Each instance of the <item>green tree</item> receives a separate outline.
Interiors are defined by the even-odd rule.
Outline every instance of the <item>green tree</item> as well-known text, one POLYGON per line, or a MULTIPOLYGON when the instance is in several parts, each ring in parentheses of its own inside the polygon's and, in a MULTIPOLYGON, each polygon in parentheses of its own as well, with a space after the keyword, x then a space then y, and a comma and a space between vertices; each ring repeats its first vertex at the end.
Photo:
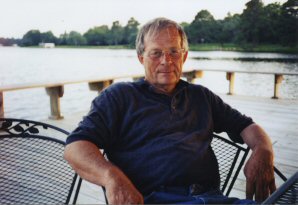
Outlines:
POLYGON ((110 45, 117 45, 122 44, 124 37, 123 38, 124 34, 124 29, 121 25, 119 21, 114 21, 111 28, 109 33, 109 37, 108 41, 110 45))
POLYGON ((246 3, 246 7, 241 15, 241 19, 240 28, 242 36, 241 40, 242 40, 246 43, 253 43, 251 44, 256 45, 259 43, 260 37, 261 32, 264 32, 263 28, 264 29, 265 29, 262 24, 264 12, 263 11, 263 4, 261 0, 252 0, 246 3))
POLYGON ((57 39, 51 31, 47 31, 49 32, 45 32, 40 34, 41 42, 48 43, 56 43, 57 41, 57 39))
POLYGON ((86 39, 79 33, 75 31, 71 31, 68 35, 66 41, 67 45, 76 45, 74 46, 81 45, 85 45, 86 43, 86 39))
POLYGON ((131 17, 128 22, 126 26, 124 28, 123 43, 126 44, 135 45, 135 42, 138 31, 138 26, 140 25, 138 21, 137 21, 132 17, 131 17))
POLYGON ((211 42, 215 42, 217 39, 216 34, 218 29, 218 25, 215 20, 214 18, 209 11, 205 10, 201 10, 196 16, 195 18, 190 25, 186 27, 186 31, 188 35, 190 43, 198 43, 211 42))
POLYGON ((7 46, 12 46, 14 44, 20 44, 21 39, 8 38, 4 38, 0 37, 0 45, 7 46))
POLYGON ((281 40, 282 44, 292 46, 298 46, 298 1, 296 0, 289 0, 283 4, 281 10, 281 36, 281 40))
POLYGON ((68 35, 65 31, 64 34, 61 34, 58 39, 57 41, 59 45, 67 45, 67 43, 68 35))
POLYGON ((108 45, 108 36, 109 30, 108 26, 104 25, 101 26, 92 28, 88 30, 83 36, 84 36, 86 40, 88 45, 108 45))
POLYGON ((20 43, 24 46, 33 46, 38 45, 41 41, 41 34, 39 30, 31 30, 29 31, 24 35, 22 39, 22 43, 20 43))
POLYGON ((186 22, 183 22, 179 24, 184 28, 182 29, 186 29, 189 25, 190 27, 190 23, 186 22))
POLYGON ((229 12, 227 16, 227 17, 224 18, 224 20, 220 21, 221 27, 221 32, 217 34, 220 38, 220 42, 227 43, 233 43, 237 42, 237 39, 239 34, 240 16, 241 15, 237 14, 231 15, 229 12))
POLYGON ((263 8, 263 15, 262 24, 262 28, 267 30, 263 30, 263 32, 260 32, 260 37, 259 39, 261 43, 271 43, 275 44, 279 42, 279 41, 281 30, 280 20, 281 16, 281 8, 280 4, 276 3, 272 3, 274 4, 269 4, 263 8))

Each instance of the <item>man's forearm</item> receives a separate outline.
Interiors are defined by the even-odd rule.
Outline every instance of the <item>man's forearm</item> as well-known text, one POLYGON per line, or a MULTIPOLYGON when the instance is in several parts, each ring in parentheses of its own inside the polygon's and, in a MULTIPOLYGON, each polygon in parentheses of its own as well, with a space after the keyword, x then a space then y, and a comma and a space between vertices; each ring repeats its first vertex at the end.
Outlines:
POLYGON ((105 186, 108 182, 109 176, 112 169, 118 169, 105 159, 101 153, 97 146, 87 141, 76 141, 66 146, 64 154, 64 157, 69 163, 73 168, 81 177, 90 182, 98 185, 105 186))
POLYGON ((246 186, 246 195, 248 199, 253 199, 254 195, 257 202, 261 202, 267 198, 270 194, 274 192, 276 188, 275 184, 274 173, 274 165, 272 144, 269 137, 261 127, 255 124, 252 124, 246 128, 240 133, 244 141, 253 151, 244 168, 244 173, 247 179, 246 186))

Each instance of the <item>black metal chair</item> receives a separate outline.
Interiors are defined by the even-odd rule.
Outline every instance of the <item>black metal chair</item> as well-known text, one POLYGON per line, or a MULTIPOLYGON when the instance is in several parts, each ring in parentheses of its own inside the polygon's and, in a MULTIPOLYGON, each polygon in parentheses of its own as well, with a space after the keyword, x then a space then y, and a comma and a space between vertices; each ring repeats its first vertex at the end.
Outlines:
POLYGON ((64 140, 68 133, 64 130, 48 124, 27 120, 11 119, 0 119, 0 204, 69 204, 71 200, 75 205, 81 184, 81 179, 68 164, 63 157, 65 143, 60 139, 64 140))
POLYGON ((298 204, 298 171, 283 184, 269 197, 261 204, 298 204))
POLYGON ((223 194, 227 196, 229 196, 230 193, 238 176, 241 169, 249 152, 250 149, 245 145, 242 146, 235 143, 223 137, 213 134, 213 139, 211 145, 212 148, 216 156, 219 165, 220 181, 220 188, 223 194))

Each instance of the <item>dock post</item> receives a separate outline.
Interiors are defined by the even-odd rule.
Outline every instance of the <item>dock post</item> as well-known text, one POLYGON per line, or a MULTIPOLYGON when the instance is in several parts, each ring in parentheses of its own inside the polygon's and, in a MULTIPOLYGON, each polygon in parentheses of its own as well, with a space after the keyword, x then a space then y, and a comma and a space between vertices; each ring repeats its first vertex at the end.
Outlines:
POLYGON ((283 75, 279 74, 275 74, 274 81, 274 96, 271 98, 276 99, 280 98, 279 97, 279 90, 281 83, 284 78, 283 79, 283 75))
POLYGON ((91 82, 88 83, 89 89, 92 91, 98 91, 98 94, 105 88, 112 84, 113 82, 113 80, 107 80, 107 81, 91 82))
POLYGON ((233 95, 234 93, 234 87, 235 73, 233 72, 227 72, 226 75, 226 79, 229 80, 229 92, 226 94, 230 95, 233 95))
POLYGON ((186 78, 188 82, 193 82, 194 80, 194 79, 198 78, 202 78, 203 76, 203 71, 199 70, 194 70, 192 71, 183 73, 183 77, 184 77, 186 78))
POLYGON ((196 70, 195 74, 195 78, 202 78, 204 74, 205 73, 201 70, 196 70))
POLYGON ((0 91, 0 118, 4 118, 4 98, 3 93, 4 92, 0 91))
POLYGON ((63 116, 61 115, 60 104, 60 98, 63 96, 64 92, 64 87, 62 86, 58 86, 54 87, 46 87, 46 91, 49 96, 50 96, 50 100, 51 114, 49 117, 49 119, 55 119, 53 120, 63 119, 63 116))

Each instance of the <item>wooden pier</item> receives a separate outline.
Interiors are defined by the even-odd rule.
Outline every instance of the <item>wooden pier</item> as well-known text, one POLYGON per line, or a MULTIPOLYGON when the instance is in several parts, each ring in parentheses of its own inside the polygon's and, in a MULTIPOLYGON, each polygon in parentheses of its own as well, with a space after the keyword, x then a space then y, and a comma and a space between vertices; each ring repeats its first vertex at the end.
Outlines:
MULTIPOLYGON (((293 100, 281 99, 277 100, 266 98, 231 95, 220 94, 220 97, 226 102, 243 113, 253 118, 255 122, 259 124, 264 128, 271 138, 274 145, 275 157, 275 166, 288 178, 298 170, 298 104, 298 100, 293 100)), ((104 204, 104 199, 102 192, 101 187, 85 182, 84 183, 78 199, 78 204, 104 204)), ((85 112, 75 113, 64 116, 64 119, 60 120, 55 120, 45 119, 44 122, 56 125, 70 131, 74 129, 82 118, 88 111, 87 109, 85 112)), ((242 198, 245 198, 245 178, 243 173, 241 170, 240 174, 230 195, 242 198)), ((282 185, 282 180, 276 177, 276 181, 278 186, 282 185)))
MULTIPOLYGON (((226 78, 229 82, 228 94, 220 94, 223 100, 241 112, 253 118, 255 122, 259 124, 264 128, 271 138, 274 145, 275 157, 275 166, 288 178, 298 170, 298 99, 292 100, 279 98, 279 87, 282 81, 284 75, 293 75, 298 76, 298 73, 274 73, 235 71, 188 69, 182 74, 188 81, 192 81, 196 78, 202 78, 205 72, 226 72, 226 78), (274 92, 271 98, 253 97, 234 95, 234 87, 235 73, 243 73, 243 72, 251 74, 265 74, 274 75, 274 92)), ((0 117, 5 117, 4 106, 4 100, 3 93, 15 90, 35 88, 42 87, 46 89, 46 93, 49 95, 51 108, 50 118, 44 117, 43 122, 55 125, 69 131, 73 130, 77 125, 84 115, 88 112, 87 107, 84 112, 74 113, 62 116, 60 108, 60 99, 64 93, 64 85, 80 83, 88 83, 90 90, 99 92, 104 88, 112 83, 116 78, 138 78, 143 76, 139 72, 138 74, 126 76, 114 76, 102 78, 90 79, 84 79, 76 81, 58 82, 46 82, 38 84, 14 85, 0 86, 0 117)), ((78 199, 78 204, 104 204, 105 202, 101 187, 89 183, 84 180, 78 199)), ((243 172, 241 172, 230 195, 245 199, 245 178, 243 172)), ((277 185, 281 186, 282 180, 276 177, 277 185)))

